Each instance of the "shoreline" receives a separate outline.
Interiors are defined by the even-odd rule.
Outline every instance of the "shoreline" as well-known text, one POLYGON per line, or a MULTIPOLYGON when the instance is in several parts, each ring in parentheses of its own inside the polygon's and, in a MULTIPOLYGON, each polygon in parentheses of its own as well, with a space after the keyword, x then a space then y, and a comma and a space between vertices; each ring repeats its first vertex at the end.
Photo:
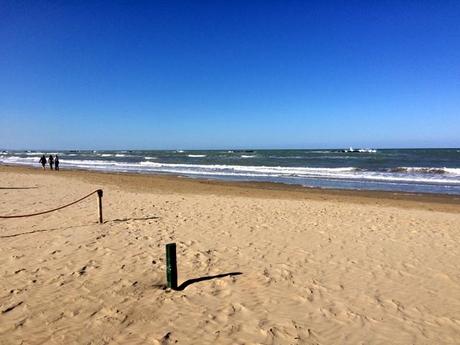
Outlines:
MULTIPOLYGON (((65 169, 86 170, 102 172, 145 174, 162 174, 178 175, 194 179, 206 179, 237 182, 266 182, 298 185, 302 187, 313 188, 346 190, 381 191, 401 193, 430 194, 446 194, 460 196, 460 157, 455 150, 447 149, 435 150, 431 153, 421 149, 397 149, 378 153, 353 155, 337 153, 333 150, 320 151, 310 150, 302 150, 297 153, 293 150, 267 150, 255 151, 250 155, 244 155, 230 151, 213 151, 179 152, 153 150, 149 151, 84 151, 72 153, 65 151, 59 152, 62 162, 61 167, 65 169)), ((0 164, 37 167, 38 156, 43 152, 10 152, 0 156, 0 164)))
MULTIPOLYGON (((341 189, 309 187, 272 182, 240 181, 229 181, 187 177, 170 174, 153 174, 109 172, 103 172, 80 169, 65 169, 54 173, 58 176, 78 179, 87 182, 114 185, 127 190, 139 192, 181 193, 190 194, 215 194, 231 196, 242 196, 275 199, 304 199, 342 202, 360 204, 368 204, 373 203, 380 206, 391 206, 450 212, 460 212, 460 196, 448 194, 422 193, 341 189)), ((39 168, 24 166, 7 165, 1 164, 0 172, 6 172, 24 174, 30 173, 39 175, 50 173, 49 168, 44 172, 39 168)))

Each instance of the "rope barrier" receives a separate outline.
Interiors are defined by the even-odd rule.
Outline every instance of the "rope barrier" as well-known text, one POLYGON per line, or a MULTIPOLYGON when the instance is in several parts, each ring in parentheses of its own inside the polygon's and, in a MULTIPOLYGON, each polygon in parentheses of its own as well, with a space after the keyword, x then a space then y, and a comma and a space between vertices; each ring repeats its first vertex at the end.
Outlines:
POLYGON ((68 207, 81 201, 87 198, 93 194, 97 193, 99 197, 100 222, 101 224, 102 222, 102 211, 100 203, 100 199, 102 198, 102 190, 98 189, 77 200, 65 205, 49 210, 35 213, 20 215, 16 215, 0 216, 1 219, 18 218, 26 217, 30 217, 44 214, 52 212, 68 207))

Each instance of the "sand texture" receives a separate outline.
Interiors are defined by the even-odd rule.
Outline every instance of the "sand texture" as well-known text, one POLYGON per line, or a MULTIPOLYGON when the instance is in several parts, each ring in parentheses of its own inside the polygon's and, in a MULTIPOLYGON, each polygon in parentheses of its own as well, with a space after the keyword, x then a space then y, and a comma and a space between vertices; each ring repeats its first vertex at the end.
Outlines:
POLYGON ((97 224, 96 196, 66 209, 36 217, 0 220, 0 344, 320 344, 460 344, 460 203, 458 198, 403 196, 381 193, 325 192, 260 184, 237 184, 195 181, 171 177, 136 176, 82 172, 53 172, 0 166, 0 215, 20 214, 49 209, 74 200, 98 188, 104 188, 104 224, 97 224), (177 243, 180 292, 165 289, 165 243, 177 243))

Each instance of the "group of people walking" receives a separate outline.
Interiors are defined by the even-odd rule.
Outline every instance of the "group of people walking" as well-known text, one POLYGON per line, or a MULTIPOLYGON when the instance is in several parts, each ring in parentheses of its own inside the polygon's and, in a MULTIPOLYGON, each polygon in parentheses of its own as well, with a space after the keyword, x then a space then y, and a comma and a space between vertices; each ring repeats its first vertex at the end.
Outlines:
POLYGON ((52 155, 49 155, 48 161, 45 155, 42 155, 42 156, 39 161, 45 171, 47 161, 50 167, 50 170, 53 170, 53 166, 54 166, 54 170, 59 170, 59 158, 56 154, 54 158, 53 157, 52 155))

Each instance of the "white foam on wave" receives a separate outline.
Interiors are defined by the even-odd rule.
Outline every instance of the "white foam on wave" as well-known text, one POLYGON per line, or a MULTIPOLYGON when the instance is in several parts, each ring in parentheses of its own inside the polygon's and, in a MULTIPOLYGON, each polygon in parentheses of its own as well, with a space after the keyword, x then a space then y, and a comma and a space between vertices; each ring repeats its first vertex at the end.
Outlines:
POLYGON ((79 167, 84 165, 85 166, 93 166, 91 165, 104 167, 119 166, 132 165, 129 163, 120 162, 109 160, 86 160, 66 159, 61 159, 61 164, 66 164, 66 165, 79 167))
POLYGON ((157 171, 172 172, 180 172, 189 174, 212 175, 245 176, 256 176, 293 177, 310 176, 319 174, 323 175, 350 172, 356 170, 352 167, 340 168, 314 168, 292 167, 249 166, 235 165, 217 165, 195 164, 185 164, 177 163, 177 164, 153 162, 140 162, 140 165, 150 169, 156 169, 157 171))
POLYGON ((303 159, 301 158, 305 159, 307 157, 299 156, 269 156, 269 158, 274 159, 303 159))
POLYGON ((102 154, 99 156, 104 157, 111 157, 115 155, 111 154, 102 154))
POLYGON ((456 175, 460 176, 460 168, 444 168, 444 169, 447 173, 456 175))
POLYGON ((123 154, 115 154, 115 157, 124 157, 127 155, 123 154))
POLYGON ((42 152, 25 152, 27 153, 22 153, 20 154, 24 154, 28 156, 40 156, 44 155, 48 157, 50 155, 57 155, 57 154, 61 155, 61 153, 57 152, 50 152, 46 153, 42 152))
POLYGON ((456 175, 460 176, 460 168, 456 168, 436 167, 401 167, 399 168, 393 169, 397 171, 399 170, 404 171, 410 172, 408 173, 429 174, 447 174, 456 175))
POLYGON ((206 155, 200 154, 188 154, 187 156, 191 158, 199 158, 206 157, 206 155))
POLYGON ((150 162, 141 162, 140 164, 150 170, 164 172, 190 174, 232 176, 275 177, 309 178, 313 177, 337 179, 364 180, 388 182, 419 182, 443 184, 460 184, 460 179, 446 178, 437 178, 433 176, 426 177, 419 175, 414 176, 398 173, 378 172, 364 171, 352 167, 330 168, 289 167, 250 166, 230 165, 211 165, 189 164, 173 164, 150 162))
POLYGON ((256 156, 254 155, 241 155, 241 158, 253 158, 256 156))
POLYGON ((144 159, 149 160, 157 159, 157 157, 145 156, 144 159))
POLYGON ((28 157, 10 156, 2 156, 4 157, 0 157, 0 163, 10 164, 29 165, 33 165, 39 162, 39 157, 28 157))

